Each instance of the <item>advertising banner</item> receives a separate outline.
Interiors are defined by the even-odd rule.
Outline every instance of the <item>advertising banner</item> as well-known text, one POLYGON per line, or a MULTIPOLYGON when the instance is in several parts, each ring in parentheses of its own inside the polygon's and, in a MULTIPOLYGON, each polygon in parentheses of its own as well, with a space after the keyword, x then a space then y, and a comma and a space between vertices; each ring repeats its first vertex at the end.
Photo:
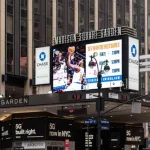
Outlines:
POLYGON ((128 71, 128 77, 129 83, 128 87, 130 90, 134 90, 138 91, 139 89, 139 40, 131 37, 129 37, 129 45, 128 49, 129 53, 128 66, 129 70, 128 71))
POLYGON ((93 55, 94 52, 97 53, 96 59, 97 59, 99 67, 100 70, 101 66, 105 67, 104 66, 103 61, 104 61, 108 60, 108 64, 111 68, 109 72, 102 72, 102 88, 118 87, 122 86, 122 40, 113 40, 115 41, 110 41, 98 43, 88 44, 83 44, 79 43, 71 46, 65 45, 53 48, 53 91, 55 92, 60 90, 65 91, 73 91, 91 89, 97 89, 97 75, 98 71, 97 70, 96 65, 93 67, 89 67, 90 55, 93 55))
POLYGON ((22 143, 22 147, 25 149, 30 149, 28 150, 35 149, 35 150, 39 149, 42 150, 40 149, 45 149, 46 145, 45 147, 45 141, 37 141, 39 142, 35 141, 23 141, 22 143))
POLYGON ((46 135, 45 131, 46 127, 45 128, 46 120, 45 118, 33 118, 31 119, 17 119, 13 120, 13 139, 16 140, 31 140, 29 139, 36 140, 41 140, 45 139, 45 133, 46 135))
POLYGON ((72 140, 74 135, 73 134, 73 122, 68 120, 60 119, 49 119, 48 122, 48 130, 47 134, 48 132, 47 138, 51 140, 67 140, 65 139, 69 140, 72 140))
POLYGON ((2 142, 4 140, 11 140, 12 138, 12 131, 11 133, 12 128, 11 121, 5 121, 7 122, 3 122, 1 126, 1 138, 2 142))
POLYGON ((49 84, 50 82, 50 47, 39 47, 41 48, 36 48, 35 53, 36 53, 35 56, 35 85, 49 84))
POLYGON ((126 146, 127 145, 142 145, 144 140, 144 130, 141 126, 141 128, 137 127, 126 127, 125 134, 126 134, 125 139, 126 146))

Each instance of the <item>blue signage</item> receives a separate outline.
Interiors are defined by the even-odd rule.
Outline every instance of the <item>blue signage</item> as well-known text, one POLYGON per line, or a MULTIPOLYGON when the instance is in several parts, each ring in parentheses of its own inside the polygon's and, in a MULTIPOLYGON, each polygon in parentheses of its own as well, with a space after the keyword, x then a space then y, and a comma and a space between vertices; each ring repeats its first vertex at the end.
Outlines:
MULTIPOLYGON (((97 120, 93 119, 87 119, 89 120, 84 120, 84 124, 97 124, 97 120)), ((109 125, 109 121, 107 120, 101 120, 101 124, 105 125, 109 125)))
POLYGON ((101 130, 109 130, 109 126, 101 126, 101 130))
POLYGON ((46 59, 46 55, 45 52, 41 52, 39 56, 39 58, 42 62, 43 61, 46 59))
POLYGON ((88 120, 84 120, 84 124, 97 124, 97 121, 94 119, 90 119, 88 120))

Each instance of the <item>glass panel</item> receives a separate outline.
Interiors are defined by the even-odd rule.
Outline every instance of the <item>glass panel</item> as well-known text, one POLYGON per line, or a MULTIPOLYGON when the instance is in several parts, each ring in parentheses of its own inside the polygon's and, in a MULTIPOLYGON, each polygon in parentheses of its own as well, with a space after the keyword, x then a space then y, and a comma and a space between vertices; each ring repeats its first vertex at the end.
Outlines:
POLYGON ((7 21, 6 19, 7 28, 6 30, 8 30, 5 32, 10 33, 12 34, 13 32, 13 16, 9 15, 7 15, 7 21))
POLYGON ((34 48, 42 47, 41 46, 41 45, 40 41, 34 40, 34 48))
POLYGON ((68 23, 72 25, 74 25, 74 9, 70 8, 69 11, 68 16, 69 22, 68 23))
POLYGON ((13 60, 13 44, 11 43, 7 43, 7 63, 11 65, 11 64, 13 60))
POLYGON ((108 0, 108 26, 109 28, 112 27, 112 22, 113 18, 112 15, 113 11, 112 6, 113 8, 112 1, 113 0, 108 0))
POLYGON ((119 3, 117 3, 116 13, 117 17, 117 25, 121 25, 121 4, 119 3))
POLYGON ((40 0, 34 0, 33 5, 35 14, 36 13, 40 13, 40 0))
POLYGON ((52 0, 47 0, 46 10, 46 14, 48 17, 52 17, 52 0))
POLYGON ((9 14, 13 14, 13 6, 7 5, 7 13, 9 14))
POLYGON ((63 7, 59 5, 57 8, 58 8, 57 11, 58 15, 58 19, 59 19, 63 20, 64 18, 63 13, 64 15, 64 8, 63 7))
POLYGON ((40 24, 36 22, 34 22, 34 39, 39 39, 40 37, 40 24))
POLYGON ((21 37, 21 45, 27 46, 27 38, 25 37, 21 37))
POLYGON ((21 57, 27 57, 27 47, 23 46, 21 46, 21 57))
POLYGON ((52 40, 52 27, 51 26, 47 26, 46 37, 47 35, 46 40, 48 44, 51 44, 52 40))
POLYGON ((21 17, 26 18, 27 18, 27 10, 25 10, 21 9, 21 17))
POLYGON ((52 18, 48 18, 47 16, 47 25, 53 26, 52 25, 52 18))
POLYGON ((14 1, 15 0, 7 0, 7 4, 9 4, 13 5, 14 1))
POLYGON ((74 8, 74 0, 69 0, 69 7, 74 8))
POLYGON ((34 14, 34 21, 39 22, 40 22, 40 15, 38 14, 34 14))
POLYGON ((99 11, 99 27, 97 28, 102 29, 104 28, 104 12, 99 11))
POLYGON ((13 34, 11 34, 7 33, 7 41, 13 43, 13 34))
POLYGON ((21 19, 21 36, 27 36, 27 20, 25 19, 21 19))
POLYGON ((27 9, 27 0, 21 0, 21 8, 26 9, 27 9))

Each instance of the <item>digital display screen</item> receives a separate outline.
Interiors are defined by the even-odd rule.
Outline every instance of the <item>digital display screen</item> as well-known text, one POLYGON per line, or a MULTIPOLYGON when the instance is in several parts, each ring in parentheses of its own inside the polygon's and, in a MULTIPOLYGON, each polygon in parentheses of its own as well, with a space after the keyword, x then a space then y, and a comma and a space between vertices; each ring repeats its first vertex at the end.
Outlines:
POLYGON ((57 46, 53 48, 53 91, 56 92, 60 90, 63 90, 63 92, 70 91, 74 91, 90 89, 97 89, 97 84, 98 80, 97 76, 98 72, 97 68, 97 64, 98 63, 99 70, 104 70, 105 62, 107 58, 108 62, 108 66, 111 68, 108 72, 102 71, 102 88, 118 87, 122 86, 122 40, 116 40, 112 41, 102 42, 90 44, 76 44, 69 46, 66 44, 57 47, 57 46), (94 59, 92 61, 94 62, 94 66, 89 66, 89 63, 91 60, 90 56, 94 54, 96 54, 95 58, 97 61, 97 63, 96 63, 94 59))

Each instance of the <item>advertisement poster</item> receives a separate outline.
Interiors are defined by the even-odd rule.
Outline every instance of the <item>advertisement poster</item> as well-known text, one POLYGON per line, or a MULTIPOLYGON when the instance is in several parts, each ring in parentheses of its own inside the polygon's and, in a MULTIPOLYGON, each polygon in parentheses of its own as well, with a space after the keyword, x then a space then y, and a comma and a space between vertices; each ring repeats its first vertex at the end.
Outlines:
POLYGON ((47 139, 52 140, 60 141, 63 140, 72 140, 74 139, 74 135, 73 128, 74 130, 73 122, 69 120, 59 119, 49 119, 48 122, 48 126, 47 139))
POLYGON ((53 49, 53 91, 56 92, 60 90, 64 91, 62 92, 69 91, 74 91, 90 89, 97 89, 97 75, 98 71, 97 70, 96 65, 93 67, 89 67, 89 62, 91 61, 90 56, 94 54, 92 53, 97 53, 96 59, 97 59, 100 68, 103 62, 104 61, 108 60, 108 64, 110 68, 109 72, 102 72, 102 88, 117 87, 123 86, 122 85, 122 40, 116 40, 114 41, 110 41, 84 45, 86 44, 81 44, 70 46, 65 45, 63 46, 57 47, 53 49))
POLYGON ((39 47, 41 48, 36 48, 35 53, 36 53, 35 56, 35 85, 49 84, 50 82, 50 47, 39 47))
MULTIPOLYGON (((95 58, 97 61, 99 68, 99 70, 102 70, 102 88, 121 87, 122 85, 122 40, 116 40, 114 41, 105 42, 90 44, 86 45, 86 76, 87 88, 90 89, 96 89, 98 80, 97 75, 98 71, 97 70, 97 65, 93 66, 95 67, 91 67, 90 68, 89 63, 91 60, 90 56, 95 54, 97 55, 95 58), (110 68, 111 69, 107 72, 104 71, 105 61, 108 60, 108 65, 110 68)), ((93 59, 93 60, 95 63, 97 62, 93 59)))
POLYGON ((45 128, 46 120, 45 118, 30 118, 28 119, 17 119, 13 120, 13 139, 16 140, 31 140, 29 139, 36 140, 41 140, 45 139, 45 133, 46 135, 45 131, 46 127, 45 128), (42 121, 42 125, 41 123, 42 121))
POLYGON ((139 89, 139 40, 131 37, 129 37, 129 72, 128 76, 129 80, 129 89, 138 91, 139 89))

